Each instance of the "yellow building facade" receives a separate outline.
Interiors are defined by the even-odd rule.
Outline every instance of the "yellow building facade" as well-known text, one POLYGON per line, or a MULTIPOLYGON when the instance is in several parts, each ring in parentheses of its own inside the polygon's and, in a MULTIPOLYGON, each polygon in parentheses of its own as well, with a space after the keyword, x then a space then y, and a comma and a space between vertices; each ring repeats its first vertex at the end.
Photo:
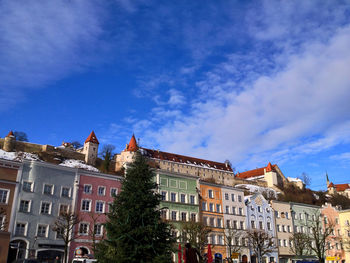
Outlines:
POLYGON ((350 209, 346 210, 339 211, 339 221, 341 229, 342 239, 342 243, 345 253, 345 262, 348 263, 350 262, 350 209))

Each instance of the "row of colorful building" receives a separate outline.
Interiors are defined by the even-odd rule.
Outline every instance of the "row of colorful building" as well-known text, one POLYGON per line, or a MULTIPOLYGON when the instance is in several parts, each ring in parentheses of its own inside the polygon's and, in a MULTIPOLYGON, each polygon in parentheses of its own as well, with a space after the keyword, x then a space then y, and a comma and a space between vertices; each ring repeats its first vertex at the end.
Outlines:
POLYGON ((146 157, 155 171, 155 179, 158 184, 161 196, 162 218, 172 223, 180 243, 183 223, 191 221, 201 222, 211 228, 207 242, 213 245, 212 250, 218 259, 223 259, 233 256, 236 262, 256 262, 256 258, 252 249, 243 237, 238 236, 232 242, 240 245, 240 251, 230 256, 226 237, 229 229, 245 231, 252 229, 262 229, 276 240, 277 248, 264 258, 265 262, 288 262, 299 259, 317 259, 313 254, 298 259, 292 252, 290 238, 294 232, 307 232, 307 222, 319 213, 335 224, 334 233, 329 237, 326 254, 328 263, 350 262, 350 255, 346 244, 350 237, 350 210, 341 210, 328 204, 322 207, 296 203, 287 203, 276 201, 267 201, 260 192, 247 194, 247 189, 264 189, 273 194, 284 184, 293 183, 302 188, 301 181, 285 178, 278 166, 269 164, 265 167, 241 173, 234 174, 229 163, 216 162, 139 147, 133 135, 124 151, 114 156, 112 167, 108 173, 101 173, 95 167, 100 161, 97 154, 99 142, 93 132, 89 135, 81 149, 74 149, 68 142, 56 147, 15 141, 11 132, 4 139, 0 139, 0 208, 4 211, 0 218, 2 229, 0 233, 0 263, 16 259, 33 257, 49 262, 58 256, 62 259, 64 247, 59 231, 54 231, 53 224, 62 211, 74 211, 80 218, 73 232, 74 238, 69 247, 69 259, 79 255, 93 254, 93 240, 99 240, 105 236, 103 225, 114 197, 120 192, 123 179, 123 172, 138 151, 146 157))

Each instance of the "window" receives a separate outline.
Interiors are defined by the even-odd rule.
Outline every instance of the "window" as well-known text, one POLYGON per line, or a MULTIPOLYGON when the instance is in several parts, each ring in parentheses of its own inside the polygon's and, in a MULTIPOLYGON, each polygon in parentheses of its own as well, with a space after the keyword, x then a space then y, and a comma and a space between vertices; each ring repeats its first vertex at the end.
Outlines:
POLYGON ((213 194, 213 190, 208 190, 208 194, 209 198, 214 198, 213 194))
POLYGON ((206 227, 208 224, 208 218, 207 217, 203 217, 203 223, 206 227))
POLYGON ((302 225, 300 228, 300 232, 303 233, 304 233, 304 227, 302 225))
POLYGON ((239 208, 239 215, 243 215, 243 208, 239 208))
POLYGON ((229 194, 227 193, 225 193, 225 200, 229 200, 229 194))
POLYGON ((252 229, 255 229, 255 221, 251 221, 251 225, 252 229))
POLYGON ((226 220, 226 228, 230 228, 230 220, 226 220))
POLYGON ((60 215, 68 212, 68 205, 66 204, 60 204, 59 209, 59 213, 60 215))
POLYGON ((4 189, 0 189, 0 203, 5 204, 7 204, 8 200, 8 196, 9 190, 4 189))
POLYGON ((209 210, 210 212, 214 212, 214 205, 215 204, 211 203, 209 205, 209 210))
POLYGON ((28 192, 32 192, 33 190, 32 188, 33 184, 32 182, 24 181, 23 182, 22 190, 28 192))
POLYGON ((202 202, 202 210, 205 211, 206 211, 206 202, 202 202))
POLYGON ((87 194, 91 194, 92 192, 92 186, 90 185, 84 185, 84 193, 87 194))
POLYGON ((161 199, 162 201, 166 201, 167 192, 165 191, 161 191, 161 199))
POLYGON ((216 212, 219 213, 221 212, 221 205, 220 204, 216 204, 216 212))
POLYGON ((90 211, 90 207, 91 201, 89 200, 82 200, 82 209, 80 210, 85 211, 90 211))
POLYGON ((96 201, 96 205, 95 210, 97 213, 103 213, 104 211, 104 202, 100 201, 96 201))
POLYGON ((235 219, 233 222, 233 229, 237 229, 237 221, 235 219))
POLYGON ((53 185, 45 184, 44 185, 44 194, 51 195, 53 195, 53 185))
POLYGON ((235 195, 233 194, 231 194, 231 200, 234 201, 235 201, 235 195))
POLYGON ((17 222, 15 231, 16 235, 21 236, 25 236, 26 234, 26 223, 18 223, 17 222))
POLYGON ((196 222, 196 214, 195 213, 191 213, 191 221, 196 222))
POLYGON ((64 233, 65 233, 63 228, 57 228, 56 231, 56 239, 62 239, 64 237, 64 233))
POLYGON ((285 212, 285 215, 286 219, 289 219, 289 213, 287 212, 285 212))
POLYGON ((280 246, 282 246, 282 242, 281 239, 278 239, 278 246, 282 247, 280 246))
POLYGON ((185 212, 181 212, 181 221, 187 221, 187 213, 185 212))
POLYGON ((176 220, 177 218, 177 212, 176 211, 172 211, 171 214, 171 220, 176 220))
POLYGON ((288 241, 284 239, 283 242, 283 246, 286 247, 288 246, 287 242, 288 241))
POLYGON ((291 232, 291 228, 289 224, 287 227, 289 234, 291 232))
POLYGON ((80 223, 79 228, 79 234, 82 235, 88 235, 88 231, 89 227, 88 223, 80 223))
POLYGON ((26 200, 21 200, 20 203, 19 211, 22 212, 30 212, 30 201, 26 200))
POLYGON ((105 187, 103 186, 99 186, 98 189, 98 195, 100 196, 104 196, 105 194, 105 187))
POLYGON ((275 211, 275 216, 276 218, 280 218, 279 212, 277 211, 275 211))
POLYGON ((236 215, 236 207, 232 207, 232 214, 235 215, 236 215))
POLYGON ((238 195, 238 201, 241 202, 242 202, 242 196, 240 195, 238 195))
POLYGON ((217 227, 222 227, 222 219, 218 218, 217 219, 217 227))
POLYGON ((303 218, 303 214, 301 213, 299 213, 299 219, 302 220, 303 218))
POLYGON ((176 202, 176 193, 171 193, 171 200, 172 202, 176 202))
POLYGON ((186 195, 184 194, 180 194, 180 199, 181 203, 185 203, 186 201, 186 195))
POLYGON ((285 232, 286 232, 286 229, 285 225, 282 225, 282 231, 285 232))
POLYGON ((195 204, 195 196, 194 195, 190 195, 190 202, 191 204, 195 204))
POLYGON ((229 206, 226 206, 225 209, 225 213, 228 214, 229 214, 229 206))
POLYGON ((51 203, 47 202, 42 202, 41 207, 41 211, 40 209, 41 214, 45 214, 48 215, 52 212, 50 211, 51 209, 51 203))
POLYGON ((240 229, 242 229, 243 231, 244 227, 244 222, 242 221, 240 221, 240 229))
POLYGON ((259 221, 259 228, 262 229, 263 229, 263 222, 261 221, 259 221))
POLYGON ((277 224, 277 232, 280 232, 280 226, 281 225, 277 224))
POLYGON ((213 233, 210 237, 211 241, 211 244, 215 244, 215 236, 213 233))
POLYGON ((218 244, 223 245, 223 236, 219 235, 218 236, 218 244))
POLYGON ((210 226, 214 227, 214 218, 210 218, 209 220, 210 226))
POLYGON ((267 222, 267 229, 270 230, 271 230, 271 222, 267 222))
POLYGON ((258 208, 258 212, 262 213, 260 212, 262 212, 261 206, 256 207, 258 208))
POLYGON ((166 216, 167 214, 166 209, 165 211, 164 209, 160 211, 160 213, 161 219, 166 220, 166 216))
POLYGON ((40 237, 47 237, 47 225, 38 225, 37 232, 37 236, 40 237))
POLYGON ((94 232, 96 236, 102 236, 102 232, 103 234, 102 229, 102 225, 100 224, 95 224, 94 227, 94 232))
POLYGON ((110 189, 111 195, 111 197, 113 197, 117 195, 118 193, 118 189, 116 188, 112 188, 110 189))
POLYGON ((70 196, 70 188, 66 187, 62 187, 61 194, 62 197, 66 197, 69 198, 70 196))
POLYGON ((5 229, 5 215, 0 215, 0 231, 4 231, 5 229))

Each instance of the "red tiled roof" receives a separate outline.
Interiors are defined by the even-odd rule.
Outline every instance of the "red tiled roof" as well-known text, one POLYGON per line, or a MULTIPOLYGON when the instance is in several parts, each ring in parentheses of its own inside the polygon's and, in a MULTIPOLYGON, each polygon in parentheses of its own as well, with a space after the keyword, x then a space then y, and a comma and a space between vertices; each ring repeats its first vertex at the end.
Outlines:
POLYGON ((133 134, 131 139, 128 145, 127 146, 126 151, 130 151, 134 152, 138 150, 138 148, 136 140, 134 134, 133 134))
POLYGON ((350 189, 350 188, 349 184, 335 184, 336 191, 341 192, 347 190, 345 189, 350 189))
POLYGON ((266 168, 266 172, 273 171, 276 166, 276 164, 273 165, 272 166, 270 162, 266 167, 259 168, 236 174, 236 177, 244 179, 249 178, 256 177, 264 175, 264 171, 266 168))
POLYGON ((334 187, 334 184, 331 182, 328 187, 331 188, 329 187, 334 187))
POLYGON ((13 131, 11 130, 6 137, 14 137, 13 131))
POLYGON ((99 141, 98 141, 96 136, 93 130, 85 141, 85 143, 90 142, 94 143, 99 144, 99 141))
POLYGON ((143 148, 140 149, 144 150, 143 154, 149 157, 157 159, 170 161, 180 163, 191 165, 203 166, 205 168, 210 168, 222 170, 232 172, 232 168, 224 163, 217 162, 201 159, 196 158, 182 155, 154 150, 143 148))

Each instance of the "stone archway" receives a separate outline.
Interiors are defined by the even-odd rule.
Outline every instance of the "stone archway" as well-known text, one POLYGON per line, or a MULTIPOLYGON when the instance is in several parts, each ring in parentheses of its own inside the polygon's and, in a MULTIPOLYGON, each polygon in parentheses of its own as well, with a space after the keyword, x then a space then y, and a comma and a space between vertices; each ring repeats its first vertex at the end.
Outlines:
POLYGON ((247 255, 243 255, 242 258, 242 263, 248 263, 248 259, 247 255))

